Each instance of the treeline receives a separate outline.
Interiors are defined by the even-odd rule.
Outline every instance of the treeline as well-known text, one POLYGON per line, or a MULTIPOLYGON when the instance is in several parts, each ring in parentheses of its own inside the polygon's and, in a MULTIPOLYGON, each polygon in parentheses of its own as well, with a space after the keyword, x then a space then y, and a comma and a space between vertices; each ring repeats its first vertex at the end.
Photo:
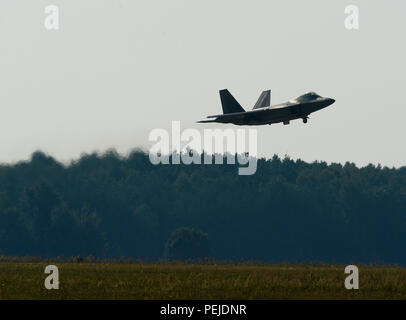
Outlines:
POLYGON ((406 264, 406 166, 398 169, 369 165, 360 169, 351 163, 342 164, 311 163, 287 158, 258 159, 258 170, 253 176, 238 176, 237 171, 238 165, 152 165, 147 154, 136 150, 125 158, 110 150, 104 154, 86 155, 66 166, 41 152, 34 153, 30 161, 0 166, 0 255, 13 256, 37 256, 48 257, 65 256, 124 257, 154 261, 177 252, 177 257, 188 258, 188 252, 220 260, 278 262, 322 262, 333 263, 366 262, 406 264))

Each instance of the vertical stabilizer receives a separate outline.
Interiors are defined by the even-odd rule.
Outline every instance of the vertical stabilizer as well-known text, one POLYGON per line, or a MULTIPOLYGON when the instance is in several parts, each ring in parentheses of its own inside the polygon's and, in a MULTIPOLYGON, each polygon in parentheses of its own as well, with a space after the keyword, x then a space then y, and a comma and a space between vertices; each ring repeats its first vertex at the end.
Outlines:
POLYGON ((225 90, 219 90, 222 105, 223 113, 225 114, 230 113, 245 112, 245 111, 242 107, 226 88, 225 90))
POLYGON ((255 109, 262 108, 270 106, 270 104, 271 90, 265 90, 267 91, 263 91, 257 101, 253 108, 253 110, 255 109))

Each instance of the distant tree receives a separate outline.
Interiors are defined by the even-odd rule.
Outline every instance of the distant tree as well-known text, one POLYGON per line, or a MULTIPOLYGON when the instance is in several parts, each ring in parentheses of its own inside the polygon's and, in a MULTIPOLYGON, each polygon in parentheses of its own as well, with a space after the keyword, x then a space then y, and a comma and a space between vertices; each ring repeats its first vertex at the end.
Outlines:
POLYGON ((200 258, 204 258, 209 256, 209 242, 207 234, 197 230, 183 227, 174 231, 166 243, 164 257, 171 260, 191 261, 196 260, 200 258))
POLYGON ((26 188, 22 196, 21 205, 23 213, 23 218, 28 228, 33 234, 35 246, 39 250, 34 252, 39 255, 49 256, 51 252, 49 244, 53 239, 55 233, 52 227, 52 217, 53 211, 63 206, 63 202, 60 196, 49 182, 45 180, 41 180, 33 185, 26 188))
POLYGON ((25 225, 21 221, 21 214, 14 208, 9 208, 11 209, 0 210, 0 254, 4 255, 13 256, 24 255, 29 254, 32 249, 32 241, 31 236, 25 225))
POLYGON ((145 204, 141 204, 138 208, 135 209, 134 214, 135 225, 134 229, 135 233, 134 242, 129 244, 135 250, 132 252, 132 256, 141 257, 148 260, 159 255, 162 251, 162 246, 160 242, 159 231, 159 221, 157 217, 149 206, 145 204))

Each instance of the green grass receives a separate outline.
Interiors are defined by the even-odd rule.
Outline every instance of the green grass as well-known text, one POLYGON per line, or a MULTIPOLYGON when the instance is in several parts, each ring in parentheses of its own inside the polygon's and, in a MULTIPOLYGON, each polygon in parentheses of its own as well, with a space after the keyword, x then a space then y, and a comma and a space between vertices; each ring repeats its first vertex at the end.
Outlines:
POLYGON ((406 267, 384 267, 360 266, 360 290, 345 290, 344 285, 344 266, 292 265, 245 265, 209 264, 205 265, 169 264, 111 263, 53 263, 59 267, 60 290, 45 290, 44 281, 47 276, 44 272, 45 266, 51 263, 0 262, 0 299, 406 299, 406 267))

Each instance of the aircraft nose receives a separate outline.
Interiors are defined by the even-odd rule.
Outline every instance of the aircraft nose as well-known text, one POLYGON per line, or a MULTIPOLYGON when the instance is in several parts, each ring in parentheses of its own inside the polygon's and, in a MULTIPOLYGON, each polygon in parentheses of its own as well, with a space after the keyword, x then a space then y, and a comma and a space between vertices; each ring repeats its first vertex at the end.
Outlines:
POLYGON ((327 99, 328 105, 329 105, 333 104, 336 100, 331 98, 329 98, 327 99))

